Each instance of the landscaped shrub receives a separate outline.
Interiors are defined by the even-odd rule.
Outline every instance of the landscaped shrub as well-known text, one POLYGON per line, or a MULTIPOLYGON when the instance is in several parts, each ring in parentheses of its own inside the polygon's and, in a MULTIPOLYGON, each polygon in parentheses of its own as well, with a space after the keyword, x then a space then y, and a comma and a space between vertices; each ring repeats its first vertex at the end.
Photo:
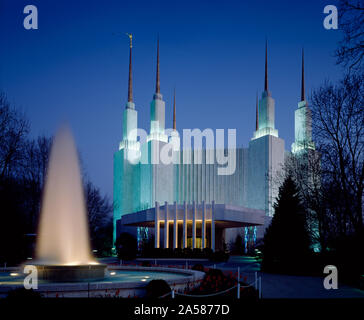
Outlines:
POLYGON ((209 258, 211 261, 222 262, 226 262, 229 258, 229 254, 223 251, 216 251, 212 253, 209 258))
POLYGON ((208 277, 223 278, 224 276, 223 272, 219 269, 215 269, 211 268, 206 272, 206 276, 208 277))
POLYGON ((164 255, 166 258, 169 257, 173 257, 174 255, 174 249, 170 248, 167 248, 163 250, 164 255))
POLYGON ((192 250, 189 248, 185 248, 181 251, 183 252, 183 256, 186 257, 192 257, 192 250))
POLYGON ((204 267, 202 264, 195 264, 192 268, 192 270, 198 271, 205 272, 204 267))
POLYGON ((136 238, 132 235, 128 233, 124 232, 125 233, 121 233, 115 243, 118 255, 118 258, 122 260, 131 260, 135 259, 137 252, 137 242, 136 238))
POLYGON ((152 280, 147 284, 146 289, 146 298, 157 298, 162 296, 172 291, 171 290, 171 289, 166 281, 161 279, 159 280, 160 279, 156 280, 152 280))
MULTIPOLYGON (((206 273, 204 278, 201 283, 199 287, 195 288, 188 292, 190 294, 199 296, 200 295, 206 295, 217 294, 209 297, 209 299, 214 297, 218 299, 222 297, 227 297, 236 298, 237 296, 237 279, 236 279, 230 275, 226 275, 219 269, 209 269, 206 273), (219 292, 225 292, 220 295, 219 292), (229 290, 226 292, 223 291, 229 290)), ((248 285, 244 282, 240 282, 241 286, 240 291, 240 298, 258 298, 258 293, 254 287, 243 288, 248 285)))
POLYGON ((241 234, 238 234, 235 239, 235 240, 230 242, 229 245, 229 249, 231 253, 239 255, 243 255, 244 253, 244 242, 243 238, 241 234))
POLYGON ((179 248, 177 248, 173 250, 173 255, 177 258, 183 258, 184 256, 183 249, 179 248))
POLYGON ((148 258, 180 258, 184 259, 188 258, 201 259, 209 259, 212 261, 223 262, 228 260, 229 254, 223 251, 219 251, 215 252, 208 248, 202 249, 197 248, 193 249, 187 248, 183 249, 177 248, 178 249, 166 248, 150 248, 147 250, 143 250, 141 253, 141 257, 148 258))
POLYGON ((141 264, 142 267, 151 267, 151 263, 148 261, 143 261, 141 264))
POLYGON ((202 251, 203 255, 207 258, 211 256, 213 253, 212 249, 208 248, 204 248, 202 251))

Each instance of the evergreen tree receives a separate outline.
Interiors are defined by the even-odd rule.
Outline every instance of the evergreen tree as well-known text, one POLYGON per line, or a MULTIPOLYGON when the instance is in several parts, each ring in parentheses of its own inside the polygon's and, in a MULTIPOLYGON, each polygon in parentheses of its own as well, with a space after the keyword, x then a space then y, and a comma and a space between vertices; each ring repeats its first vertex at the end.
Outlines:
POLYGON ((280 272, 288 272, 293 273, 305 271, 305 266, 307 266, 310 252, 310 246, 309 235, 307 230, 304 207, 302 205, 298 194, 298 190, 291 176, 287 176, 285 180, 279 189, 279 193, 274 206, 275 212, 270 225, 265 232, 263 250, 263 256, 262 267, 265 271, 280 272))

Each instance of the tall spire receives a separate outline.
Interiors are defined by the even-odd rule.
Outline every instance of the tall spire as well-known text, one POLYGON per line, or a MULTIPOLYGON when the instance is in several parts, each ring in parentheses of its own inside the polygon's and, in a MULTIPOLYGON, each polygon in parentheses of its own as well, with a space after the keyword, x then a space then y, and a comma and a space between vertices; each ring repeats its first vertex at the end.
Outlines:
POLYGON ((156 93, 159 94, 160 92, 160 78, 159 61, 159 36, 158 34, 157 47, 157 62, 156 79, 156 93))
POLYGON ((278 131, 275 127, 275 102, 271 95, 268 85, 268 42, 266 37, 265 48, 265 69, 264 90, 262 93, 257 112, 256 127, 259 129, 254 132, 253 140, 259 138, 263 136, 273 136, 278 137, 278 131))
POLYGON ((267 48, 267 40, 266 38, 265 54, 265 77, 264 90, 267 91, 268 91, 268 65, 267 48))
POLYGON ((256 95, 256 131, 257 131, 259 127, 258 120, 259 122, 258 117, 258 92, 256 95))
POLYGON ((128 90, 128 102, 133 102, 133 98, 132 83, 132 34, 127 34, 130 40, 130 46, 129 63, 129 73, 128 90))
POLYGON ((304 72, 304 50, 302 47, 302 73, 301 77, 302 75, 301 82, 301 101, 304 101, 305 99, 305 89, 304 72))
POLYGON ((174 91, 174 100, 173 115, 173 130, 176 130, 176 99, 175 88, 174 91))

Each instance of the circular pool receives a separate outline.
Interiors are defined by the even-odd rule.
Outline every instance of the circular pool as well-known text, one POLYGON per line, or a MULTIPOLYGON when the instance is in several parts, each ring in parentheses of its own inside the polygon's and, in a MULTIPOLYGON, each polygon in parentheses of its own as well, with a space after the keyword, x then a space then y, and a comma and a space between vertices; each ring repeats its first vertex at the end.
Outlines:
MULTIPOLYGON (((77 282, 52 282, 44 280, 39 280, 38 287, 35 291, 39 292, 44 297, 144 297, 146 292, 145 288, 149 281, 158 279, 162 279, 166 281, 173 290, 178 291, 182 291, 196 287, 202 280, 204 276, 203 272, 186 269, 155 267, 151 267, 109 266, 103 279, 95 280, 89 280, 85 279, 77 282)), ((11 290, 23 288, 23 281, 26 275, 19 269, 7 269, 0 273, 0 297, 6 297, 11 290)))

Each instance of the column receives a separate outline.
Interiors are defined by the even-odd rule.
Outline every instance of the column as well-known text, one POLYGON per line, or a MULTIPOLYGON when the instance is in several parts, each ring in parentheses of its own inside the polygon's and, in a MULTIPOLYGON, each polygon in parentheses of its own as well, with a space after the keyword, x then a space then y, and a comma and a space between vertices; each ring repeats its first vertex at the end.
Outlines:
POLYGON ((169 236, 168 213, 168 204, 169 203, 165 202, 165 218, 164 235, 164 248, 168 248, 169 246, 169 236))
POLYGON ((159 215, 159 203, 157 202, 155 202, 155 248, 159 248, 160 246, 160 232, 159 215))
POLYGON ((215 250, 215 202, 213 199, 211 206, 211 248, 214 252, 215 250))
POLYGON ((174 202, 174 227, 173 242, 173 246, 175 250, 178 246, 178 218, 177 213, 178 215, 177 206, 177 202, 174 202))
POLYGON ((184 202, 184 213, 183 230, 183 248, 187 248, 187 229, 188 225, 187 212, 187 205, 185 200, 184 202))
POLYGON ((193 215, 192 232, 192 247, 193 249, 196 248, 196 203, 197 202, 193 201, 193 215))
POLYGON ((201 231, 202 237, 202 248, 203 250, 206 246, 205 240, 206 230, 206 216, 205 218, 206 210, 205 201, 203 201, 202 204, 202 233, 201 231))

